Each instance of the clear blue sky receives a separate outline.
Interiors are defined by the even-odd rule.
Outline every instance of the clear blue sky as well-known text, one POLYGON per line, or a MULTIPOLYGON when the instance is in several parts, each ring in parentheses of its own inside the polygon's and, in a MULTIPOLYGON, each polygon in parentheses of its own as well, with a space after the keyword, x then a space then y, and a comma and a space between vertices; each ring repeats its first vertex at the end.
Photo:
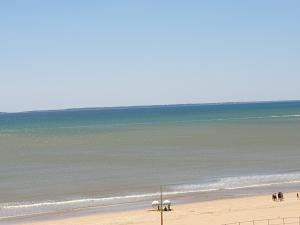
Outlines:
POLYGON ((216 102, 231 101, 286 100, 300 99, 300 1, 265 0, 207 1, 143 1, 139 0, 133 1, 100 1, 51 0, 45 1, 1 0, 0 8, 0 111, 14 111, 105 106, 216 102))

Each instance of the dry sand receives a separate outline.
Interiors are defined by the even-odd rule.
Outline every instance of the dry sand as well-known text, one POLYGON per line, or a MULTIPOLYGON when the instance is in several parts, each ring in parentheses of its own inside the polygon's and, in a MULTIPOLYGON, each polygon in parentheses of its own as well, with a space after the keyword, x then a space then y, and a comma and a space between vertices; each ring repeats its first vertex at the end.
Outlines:
MULTIPOLYGON (((206 202, 178 205, 173 206, 173 211, 164 213, 164 225, 219 225, 227 223, 257 219, 275 218, 284 217, 300 217, 300 200, 297 200, 296 193, 289 193, 285 195, 285 200, 282 202, 274 202, 271 200, 271 196, 263 196, 239 198, 232 199, 218 200, 206 202)), ((39 221, 27 223, 22 223, 28 225, 156 225, 160 224, 160 212, 150 210, 142 210, 97 214, 85 216, 68 218, 63 218, 43 221, 39 221)), ((262 223, 256 223, 259 224, 267 224, 267 222, 262 223)))

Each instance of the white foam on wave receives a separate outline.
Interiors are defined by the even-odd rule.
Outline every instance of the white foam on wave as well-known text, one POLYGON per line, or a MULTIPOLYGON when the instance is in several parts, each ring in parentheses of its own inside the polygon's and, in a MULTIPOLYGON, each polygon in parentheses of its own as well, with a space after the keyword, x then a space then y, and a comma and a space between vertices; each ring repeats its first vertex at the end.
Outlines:
MULTIPOLYGON (((161 194, 158 192, 154 192, 150 193, 146 193, 106 197, 100 198, 88 198, 76 199, 61 201, 28 202, 0 204, 0 219, 11 217, 30 215, 52 212, 58 212, 64 210, 70 210, 82 208, 95 207, 104 205, 109 206, 110 204, 121 203, 129 203, 138 200, 145 200, 157 197, 161 194)), ((251 188, 256 188, 288 184, 295 184, 300 183, 300 173, 288 173, 284 174, 264 175, 228 177, 218 179, 210 183, 192 184, 166 185, 164 195, 174 195, 194 193, 205 193, 214 192, 222 190, 233 190, 251 188)))
POLYGON ((178 190, 204 190, 208 187, 212 189, 223 190, 230 190, 250 188, 269 186, 277 185, 286 184, 300 183, 300 173, 287 173, 285 174, 263 175, 244 176, 230 177, 221 178, 213 182, 208 183, 204 184, 187 184, 174 186, 173 189, 178 190))
POLYGON ((62 201, 52 201, 36 203, 28 203, 12 204, 8 204, 1 207, 4 209, 12 209, 23 208, 36 207, 53 206, 68 205, 73 204, 88 203, 92 203, 107 202, 117 200, 122 200, 140 198, 144 198, 157 196, 160 194, 158 193, 147 193, 145 194, 129 195, 100 198, 92 198, 78 199, 62 201))

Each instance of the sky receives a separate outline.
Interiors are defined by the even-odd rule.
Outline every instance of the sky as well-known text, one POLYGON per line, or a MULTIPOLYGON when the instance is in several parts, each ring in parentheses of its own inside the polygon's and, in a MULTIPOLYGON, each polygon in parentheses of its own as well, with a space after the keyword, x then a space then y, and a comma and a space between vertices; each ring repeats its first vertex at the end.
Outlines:
POLYGON ((129 1, 123 0, 92 1, 58 0, 33 1, 29 0, 0 0, 0 111, 4 112, 91 107, 192 103, 285 100, 300 100, 300 1, 294 0, 285 1, 273 0, 212 0, 208 1, 144 0, 129 1))

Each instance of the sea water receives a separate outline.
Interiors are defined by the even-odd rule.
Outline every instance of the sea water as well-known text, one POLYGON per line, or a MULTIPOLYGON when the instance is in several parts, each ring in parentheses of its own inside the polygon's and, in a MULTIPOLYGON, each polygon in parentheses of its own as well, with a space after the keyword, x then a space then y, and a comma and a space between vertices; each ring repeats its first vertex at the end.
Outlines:
POLYGON ((242 103, 156 106, 138 107, 98 108, 0 114, 0 219, 19 216, 78 209, 135 202, 149 201, 158 197, 160 185, 163 185, 164 193, 172 198, 190 193, 208 196, 229 191, 234 194, 244 189, 253 193, 263 188, 272 191, 283 187, 297 189, 300 184, 300 101, 286 102, 242 103))

